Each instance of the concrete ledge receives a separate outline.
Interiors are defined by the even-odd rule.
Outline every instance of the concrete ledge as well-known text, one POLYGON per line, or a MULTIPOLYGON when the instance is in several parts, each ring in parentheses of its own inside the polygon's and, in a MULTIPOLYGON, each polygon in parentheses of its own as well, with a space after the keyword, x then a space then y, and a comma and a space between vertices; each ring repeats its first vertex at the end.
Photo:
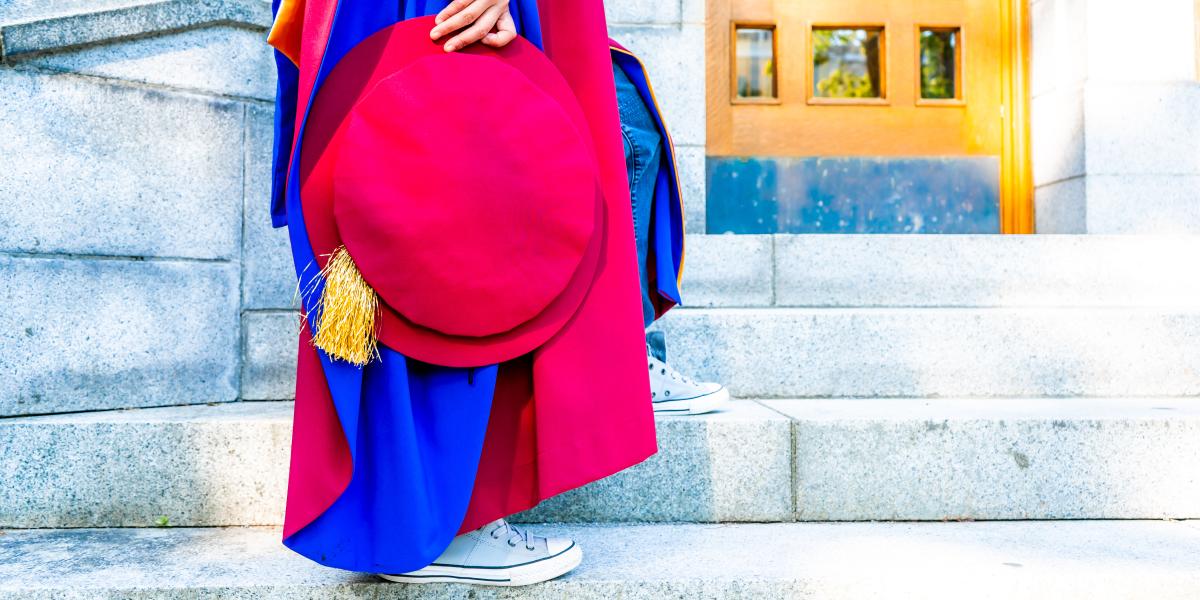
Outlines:
MULTIPOLYGON (((0 419, 0 471, 9 485, 0 487, 0 527, 52 527, 151 526, 161 515, 177 526, 272 525, 282 523, 290 442, 292 402, 245 402, 211 406, 179 407, 6 419, 0 419)), ((621 474, 554 499, 524 518, 528 519, 713 521, 784 520, 791 516, 790 425, 783 416, 752 403, 737 403, 730 412, 694 418, 668 417, 658 419, 660 455, 621 474)))
POLYGON ((471 598, 625 600, 760 598, 871 598, 1104 600, 1121 598, 1190 599, 1200 596, 1200 575, 1194 560, 1200 553, 1200 527, 1188 522, 1090 522, 1073 522, 665 525, 538 527, 535 533, 572 537, 584 548, 584 565, 559 580, 524 588, 491 588, 445 584, 404 585, 386 583, 375 577, 325 568, 285 549, 277 529, 140 529, 11 531, 0 537, 0 595, 13 600, 60 598, 95 599, 260 598, 281 600, 299 598, 452 599, 471 598))
POLYGON ((21 158, 0 168, 0 189, 13 191, 0 204, 0 251, 211 259, 237 259, 242 227, 244 109, 241 103, 97 82, 83 78, 6 69, 0 71, 0 156, 21 158))
POLYGON ((1106 308, 1020 309, 902 308, 860 309, 743 308, 739 309, 682 309, 673 311, 655 326, 666 332, 669 358, 680 371, 727 384, 736 396, 762 398, 813 397, 944 397, 1200 396, 1200 354, 1195 351, 1200 335, 1200 309, 1110 309, 1106 308))
POLYGON ((764 306, 770 284, 774 286, 774 306, 807 307, 1200 307, 1200 279, 1191 276, 1193 257, 1200 254, 1200 236, 1050 235, 1014 236, 986 235, 803 235, 746 236, 689 235, 684 272, 684 303, 689 306, 764 306), (762 273, 764 261, 772 261, 773 273, 762 273), (773 256, 767 245, 773 239, 773 256))
POLYGON ((784 521, 792 519, 791 494, 786 487, 790 481, 791 453, 786 450, 792 436, 787 419, 755 403, 737 401, 731 411, 698 417, 667 416, 656 419, 660 452, 643 463, 605 479, 547 500, 535 509, 513 518, 519 521, 544 522, 567 522, 682 521, 691 522, 784 521))
POLYGON ((802 520, 1086 519, 1105 518, 1200 518, 1200 478, 1195 475, 1200 459, 1200 405, 1193 399, 1058 399, 944 400, 771 400, 765 404, 795 419, 797 519, 802 520))
POLYGON ((41 54, 72 49, 83 46, 217 25, 233 25, 263 30, 271 25, 271 9, 269 3, 258 0, 169 0, 126 7, 0 25, 0 56, 7 60, 18 59, 24 55, 41 54))
POLYGON ((0 416, 225 401, 237 398, 238 332, 237 265, 211 262, 21 257, 0 257, 0 334, 0 416))

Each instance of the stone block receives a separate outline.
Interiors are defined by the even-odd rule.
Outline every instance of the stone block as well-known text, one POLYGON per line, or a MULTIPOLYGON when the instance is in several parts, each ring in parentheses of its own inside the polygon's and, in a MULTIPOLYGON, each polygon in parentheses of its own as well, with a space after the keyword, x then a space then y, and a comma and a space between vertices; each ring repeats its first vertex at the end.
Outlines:
MULTIPOLYGON (((1174 83, 1087 84, 1085 100, 1087 173, 1106 175, 1122 174, 1139 175, 1160 174, 1181 175, 1200 175, 1200 83, 1189 81, 1174 83)), ((1131 204, 1130 210, 1142 210, 1131 204)))
POLYGON ((605 3, 606 20, 609 25, 636 24, 679 24, 681 20, 681 4, 677 2, 647 2, 636 0, 610 0, 605 3))
POLYGON ((0 373, 0 416, 229 401, 237 398, 238 333, 237 266, 221 262, 100 260, 0 256, 0 302, 7 308, 0 316, 0 373))
POLYGON ((1078 177, 1036 187, 1034 193, 1035 231, 1040 234, 1080 234, 1088 232, 1087 225, 1088 200, 1086 193, 1086 178, 1078 177))
POLYGON ((273 135, 273 108, 250 105, 247 109, 246 150, 245 161, 245 204, 243 212, 245 218, 242 255, 243 279, 242 292, 243 309, 291 309, 296 303, 297 281, 286 228, 272 228, 270 215, 272 145, 273 135))
POLYGON ((0 420, 0 467, 10 485, 0 486, 0 528, 123 526, 149 527, 165 516, 169 525, 274 525, 282 522, 290 448, 292 403, 232 403, 218 407, 200 406, 127 411, 112 411, 0 420))
POLYGON ((816 235, 808 236, 775 236, 776 305, 786 306, 833 307, 1197 307, 1200 303, 1200 283, 1187 275, 1192 257, 1200 252, 1200 238, 1188 236, 1143 238, 1093 235, 976 236, 896 235, 816 235))
POLYGON ((271 50, 265 43, 264 35, 261 31, 229 26, 216 26, 151 37, 138 38, 52 54, 34 56, 26 62, 43 68, 185 89, 220 95, 274 100, 276 88, 275 64, 271 50))
POLYGON ((680 27, 617 26, 611 28, 611 35, 637 55, 646 66, 660 107, 676 145, 704 146, 706 137, 705 121, 706 111, 705 82, 705 28, 700 25, 685 25, 680 27))
POLYGON ((724 382, 735 396, 761 398, 802 397, 962 397, 1173 396, 1200 396, 1200 354, 1194 351, 1200 335, 1200 311, 1194 308, 1121 310, 1072 308, 1022 309, 886 308, 842 309, 743 309, 683 309, 670 312, 659 324, 670 341, 670 357, 676 368, 695 377, 724 382))
POLYGON ((1032 135, 1031 144, 1033 179, 1035 186, 1041 186, 1083 176, 1087 171, 1085 148, 1084 93, 1083 88, 1059 88, 1032 99, 1031 105, 1031 125, 1032 135))
POLYGON ((705 150, 703 146, 677 146, 675 147, 677 167, 684 207, 684 226, 687 233, 704 234, 706 227, 706 211, 707 203, 705 150))
POLYGON ((628 470, 544 501, 536 508, 513 518, 519 521, 543 522, 676 521, 700 522, 789 520, 791 514, 790 473, 790 426, 787 419, 755 403, 737 401, 728 411, 702 416, 670 416, 657 418, 659 453, 628 470))
POLYGON ((771 235, 690 235, 687 240, 682 287, 683 305, 691 307, 738 306, 770 306, 773 300, 773 243, 771 235))
POLYGON ((1123 3, 1103 0, 1091 0, 1086 3, 1087 24, 1088 76, 1091 81, 1157 82, 1194 81, 1196 76, 1195 0, 1148 0, 1138 3, 1135 11, 1123 3))
POLYGON ((766 403, 795 419, 797 515, 800 520, 1123 519, 1189 518, 1200 516, 1200 480, 1193 475, 1200 452, 1200 409, 1192 399, 1132 398, 1051 398, 1032 400, 925 399, 783 400, 766 403))
POLYGON ((295 374, 298 348, 299 314, 293 311, 248 311, 243 314, 244 344, 242 358, 242 377, 241 398, 249 400, 274 400, 295 398, 295 374))
MULTIPOLYGON (((0 41, 3 45, 3 54, 9 60, 41 53, 52 53, 84 46, 107 43, 117 40, 151 36, 215 25, 237 24, 259 31, 266 29, 272 21, 270 3, 261 0, 169 0, 154 2, 124 2, 119 5, 107 0, 102 0, 93 7, 74 0, 68 0, 49 10, 23 10, 27 16, 38 15, 18 22, 8 22, 0 25, 0 41)), ((21 0, 15 12, 26 2, 21 0)))
POLYGON ((0 156, 17 157, 0 170, 0 196, 20 200, 0 202, 0 251, 226 259, 237 257, 241 233, 243 107, 238 103, 102 83, 71 76, 0 70, 0 136, 0 156))
POLYGON ((1087 232, 1097 234, 1200 234, 1200 175, 1126 175, 1089 175, 1086 179, 1087 201, 1087 232))

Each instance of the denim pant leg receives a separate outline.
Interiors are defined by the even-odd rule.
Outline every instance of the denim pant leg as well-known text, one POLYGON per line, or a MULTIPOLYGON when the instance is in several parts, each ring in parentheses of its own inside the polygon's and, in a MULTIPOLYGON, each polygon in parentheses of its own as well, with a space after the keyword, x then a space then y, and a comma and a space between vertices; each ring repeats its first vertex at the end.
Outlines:
POLYGON ((641 286, 642 306, 644 326, 648 326, 653 322, 655 313, 648 276, 648 245, 652 200, 662 161, 662 145, 661 136, 648 108, 642 100, 636 88, 614 62, 614 73, 632 207, 634 233, 641 286))

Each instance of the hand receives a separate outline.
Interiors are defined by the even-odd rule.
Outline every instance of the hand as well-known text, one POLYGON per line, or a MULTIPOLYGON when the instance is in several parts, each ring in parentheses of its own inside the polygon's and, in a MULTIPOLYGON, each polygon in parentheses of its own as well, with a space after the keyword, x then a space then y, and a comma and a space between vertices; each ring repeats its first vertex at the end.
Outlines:
POLYGON ((435 17, 436 26, 430 31, 431 39, 438 40, 449 33, 460 32, 444 44, 444 51, 454 52, 476 42, 497 48, 505 46, 516 37, 515 24, 509 9, 509 0, 454 0, 435 17))

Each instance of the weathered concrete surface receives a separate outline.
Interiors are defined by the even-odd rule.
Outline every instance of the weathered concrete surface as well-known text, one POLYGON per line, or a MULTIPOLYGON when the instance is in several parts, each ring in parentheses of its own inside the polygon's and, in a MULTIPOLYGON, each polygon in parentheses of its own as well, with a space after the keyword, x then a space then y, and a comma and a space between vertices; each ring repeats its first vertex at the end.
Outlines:
POLYGON ((243 277, 242 303, 244 309, 293 309, 296 294, 297 280, 286 228, 272 229, 270 211, 271 173, 273 122, 273 108, 250 105, 247 109, 246 149, 245 164, 244 231, 242 255, 243 277))
POLYGON ((1059 522, 680 525, 645 525, 538 527, 537 533, 574 537, 585 551, 583 566, 556 581, 520 589, 440 584, 410 585, 386 583, 372 576, 324 568, 283 548, 276 529, 143 529, 11 531, 0 537, 0 596, 13 600, 74 599, 349 598, 665 599, 778 598, 851 599, 872 598, 1105 600, 1139 598, 1179 600, 1200 596, 1200 573, 1194 559, 1200 552, 1200 528, 1188 522, 1128 521, 1059 522))
POLYGON ((1096 308, 1024 309, 892 308, 839 309, 749 308, 745 309, 682 309, 671 312, 655 326, 666 332, 674 367, 696 376, 726 383, 736 396, 763 398, 814 397, 845 397, 1200 396, 1200 309, 1120 309, 1096 308))
MULTIPOLYGON (((282 522, 290 444, 292 402, 241 402, 210 406, 176 407, 0 419, 0 471, 10 485, 0 486, 0 527, 148 526, 162 515, 177 526, 274 525, 282 522)), ((522 518, 536 520, 774 521, 791 519, 791 426, 786 418, 757 404, 740 402, 727 412, 698 417, 659 417, 658 422, 661 454, 616 476, 554 499, 522 518)))
POLYGON ((57 52, 81 46, 210 26, 235 24, 261 31, 271 24, 270 4, 262 0, 170 0, 133 3, 116 3, 105 0, 94 3, 85 3, 74 0, 58 3, 61 7, 29 8, 24 0, 17 0, 16 6, 0 7, 0 40, 5 58, 11 59, 33 54, 57 52))
POLYGON ((243 106, 238 103, 102 83, 71 76, 0 69, 0 156, 12 157, 0 171, 0 251, 228 259, 237 257, 241 234, 243 106))
POLYGON ((190 90, 219 95, 274 100, 276 89, 275 66, 271 50, 264 42, 264 32, 229 26, 216 26, 151 37, 135 39, 52 54, 35 56, 21 63, 35 65, 42 68, 190 90))
POLYGON ((242 314, 243 342, 241 358, 241 398, 249 400, 277 400, 294 398, 300 316, 296 311, 248 311, 242 314))
POLYGON ((736 306, 770 306, 774 299, 774 241, 772 236, 744 235, 690 235, 687 240, 684 274, 681 289, 684 305, 691 307, 736 306))
MULTIPOLYGON (((775 235, 776 305, 784 306, 1032 307, 1155 306, 1200 307, 1200 278, 1188 276, 1195 256, 1200 255, 1200 236, 1148 237, 1076 235, 1001 236, 995 235, 775 235)), ((745 252, 738 257, 726 255, 718 259, 730 265, 748 258, 745 252)))
POLYGON ((1051 399, 959 399, 863 399, 766 401, 767 405, 795 419, 797 519, 802 520, 1074 519, 1111 518, 1200 518, 1200 404, 1191 399, 1051 399))
POLYGON ((237 398, 238 331, 237 266, 220 262, 22 257, 0 256, 0 304, 6 307, 0 317, 0 416, 112 408, 228 401, 237 398))
POLYGON ((656 419, 660 452, 643 463, 605 479, 547 500, 533 510, 517 516, 517 520, 539 522, 564 522, 685 521, 689 522, 776 521, 790 520, 792 513, 790 483, 791 453, 786 449, 791 439, 790 424, 787 419, 755 403, 737 402, 730 411, 703 416, 666 416, 656 419))
POLYGON ((292 403, 236 403, 219 406, 200 406, 100 412, 0 420, 0 472, 5 473, 5 485, 0 487, 0 527, 152 526, 163 516, 173 525, 275 525, 281 523, 290 447, 292 403))

